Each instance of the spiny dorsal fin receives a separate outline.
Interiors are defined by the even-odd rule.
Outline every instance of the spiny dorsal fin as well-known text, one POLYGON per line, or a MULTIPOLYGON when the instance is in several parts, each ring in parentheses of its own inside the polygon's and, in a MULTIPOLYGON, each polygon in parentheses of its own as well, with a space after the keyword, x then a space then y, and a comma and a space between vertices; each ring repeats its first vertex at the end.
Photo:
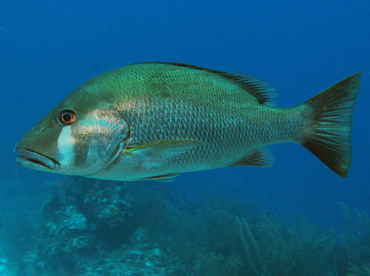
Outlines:
POLYGON ((135 64, 164 64, 176 66, 205 71, 216 74, 232 82, 256 98, 261 104, 265 104, 271 106, 277 106, 278 95, 277 91, 269 84, 251 76, 239 73, 228 73, 220 71, 199 67, 193 65, 189 65, 180 63, 168 62, 144 62, 135 64))
POLYGON ((271 167, 273 164, 275 160, 274 156, 271 150, 267 148, 261 148, 259 149, 255 149, 251 151, 244 157, 237 161, 231 165, 229 166, 248 166, 267 167, 271 167))

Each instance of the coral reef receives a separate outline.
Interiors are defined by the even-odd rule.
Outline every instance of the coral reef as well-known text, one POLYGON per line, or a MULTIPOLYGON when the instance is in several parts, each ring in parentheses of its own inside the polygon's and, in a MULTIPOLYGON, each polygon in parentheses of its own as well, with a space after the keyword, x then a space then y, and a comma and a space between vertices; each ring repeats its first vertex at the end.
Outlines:
POLYGON ((311 224, 301 216, 297 216, 289 226, 272 213, 248 207, 231 200, 208 200, 202 203, 195 203, 181 195, 167 189, 165 184, 158 186, 141 183, 129 185, 119 182, 111 182, 74 178, 63 189, 52 193, 46 198, 38 215, 32 213, 7 214, 0 217, 1 222, 7 221, 5 226, 0 228, 0 271, 1 275, 44 276, 85 275, 89 276, 102 275, 118 275, 137 276, 141 275, 216 276, 254 275, 285 276, 336 276, 369 275, 370 259, 370 222, 369 215, 362 211, 351 211, 346 206, 342 206, 347 224, 346 232, 342 234, 328 233, 318 226, 311 224))
POLYGON ((0 245, 2 256, 0 256, 1 261, 0 263, 7 266, 11 266, 13 264, 21 262, 27 252, 31 250, 36 246, 37 242, 37 228, 33 223, 34 214, 28 213, 17 212, 15 213, 11 212, 0 216, 0 222, 1 220, 3 225, 0 229, 0 245))
POLYGON ((357 265, 351 264, 348 268, 348 272, 347 276, 370 276, 370 266, 364 265, 357 265))

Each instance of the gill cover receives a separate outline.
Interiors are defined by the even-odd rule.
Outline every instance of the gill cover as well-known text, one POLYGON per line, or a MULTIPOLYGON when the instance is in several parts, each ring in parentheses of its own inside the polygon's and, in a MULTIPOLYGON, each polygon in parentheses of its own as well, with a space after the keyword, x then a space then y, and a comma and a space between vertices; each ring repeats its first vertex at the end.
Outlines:
MULTIPOLYGON (((76 120, 72 123, 63 125, 57 141, 58 155, 57 159, 64 173, 78 175, 88 176, 106 168, 114 161, 125 146, 125 142, 128 138, 129 128, 126 122, 113 107, 105 107, 103 103, 95 109, 81 116, 76 112, 76 120)), ((73 115, 70 117, 65 115, 60 119, 73 119, 73 115)), ((60 114, 66 114, 66 110, 62 110, 60 114)))
POLYGON ((21 138, 15 147, 15 151, 19 156, 17 160, 21 165, 31 168, 46 171, 74 175, 88 176, 105 169, 115 160, 124 147, 129 133, 129 129, 128 125, 117 110, 108 103, 99 103, 89 107, 88 103, 82 103, 71 105, 62 102, 21 138))

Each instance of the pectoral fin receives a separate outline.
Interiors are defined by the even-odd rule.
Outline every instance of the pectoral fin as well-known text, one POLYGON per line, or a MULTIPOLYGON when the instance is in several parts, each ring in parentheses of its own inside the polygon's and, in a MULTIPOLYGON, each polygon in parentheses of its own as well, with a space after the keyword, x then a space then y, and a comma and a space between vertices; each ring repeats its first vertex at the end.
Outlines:
POLYGON ((174 157, 182 154, 192 149, 200 146, 204 144, 202 141, 196 140, 172 140, 168 141, 164 141, 136 146, 136 147, 129 148, 124 150, 124 154, 130 154, 135 155, 152 166, 159 166, 163 164, 167 160, 174 157))

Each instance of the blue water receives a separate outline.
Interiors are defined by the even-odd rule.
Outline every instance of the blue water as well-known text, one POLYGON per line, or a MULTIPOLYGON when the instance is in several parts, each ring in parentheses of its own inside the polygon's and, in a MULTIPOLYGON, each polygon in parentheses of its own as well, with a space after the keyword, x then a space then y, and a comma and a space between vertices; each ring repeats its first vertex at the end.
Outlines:
POLYGON ((370 4, 366 1, 327 0, 299 1, 232 0, 228 1, 165 1, 161 0, 113 1, 15 1, 2 2, 0 13, 0 94, 1 133, 0 140, 1 161, 0 172, 0 210, 5 212, 16 209, 33 210, 38 208, 46 195, 53 190, 53 182, 62 182, 69 177, 30 170, 17 165, 12 149, 18 139, 71 91, 85 81, 108 70, 129 64, 144 61, 171 61, 191 64, 223 71, 245 73, 259 78, 273 85, 279 92, 279 105, 284 107, 295 106, 345 77, 358 72, 363 72, 360 93, 355 107, 352 136, 353 148, 352 164, 347 178, 339 178, 306 150, 294 144, 280 144, 271 147, 276 156, 276 164, 268 169, 245 167, 226 168, 210 171, 183 174, 173 182, 173 189, 199 200, 207 195, 224 193, 250 203, 257 203, 287 219, 298 213, 304 214, 313 222, 328 227, 340 227, 343 222, 340 203, 345 203, 349 208, 370 211, 370 168, 369 164, 370 148, 369 114, 370 98, 370 26, 369 22, 370 4))

